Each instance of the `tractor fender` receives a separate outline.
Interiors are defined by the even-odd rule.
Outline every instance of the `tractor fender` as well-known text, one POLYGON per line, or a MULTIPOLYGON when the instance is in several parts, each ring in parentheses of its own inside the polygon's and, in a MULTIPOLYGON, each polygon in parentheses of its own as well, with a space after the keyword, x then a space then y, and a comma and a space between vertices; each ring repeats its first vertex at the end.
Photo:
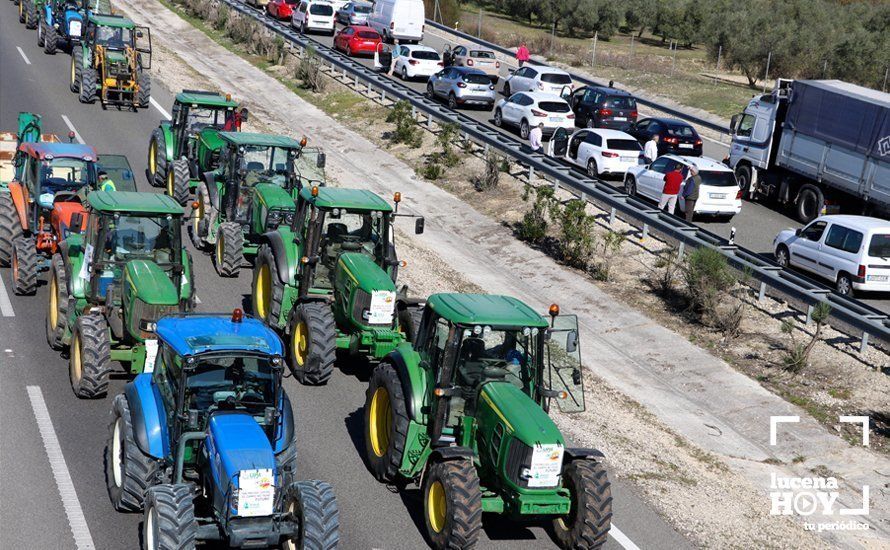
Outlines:
POLYGON ((564 462, 570 462, 575 460, 590 459, 599 462, 606 457, 600 450, 591 448, 564 448, 564 462))
POLYGON ((272 250, 279 282, 284 285, 293 284, 291 275, 296 272, 295 258, 293 264, 288 257, 287 245, 280 231, 276 230, 263 234, 264 241, 269 245, 272 250))
POLYGON ((471 448, 459 446, 448 446, 446 447, 440 447, 433 449, 430 455, 428 463, 433 460, 441 461, 445 461, 465 459, 472 460, 475 455, 471 448))
POLYGON ((418 356, 409 345, 404 344, 387 356, 386 361, 392 365, 398 375, 406 401, 406 410, 410 419, 422 424, 427 424, 426 416, 423 411, 427 388, 426 371, 419 366, 418 356), (407 360, 401 352, 403 345, 414 355, 407 360), (408 362, 413 363, 413 368, 409 368, 408 362))
POLYGON ((165 149, 165 156, 168 163, 174 159, 174 138, 171 123, 165 121, 160 124, 159 128, 161 131, 164 139, 165 149))
POLYGON ((218 189, 215 181, 214 172, 210 171, 203 174, 203 180, 206 184, 209 199, 212 207, 217 211, 221 211, 218 189))
POLYGON ((19 222, 23 230, 27 232, 29 229, 27 219, 27 188, 22 186, 20 182, 15 181, 9 183, 8 186, 9 192, 19 218, 19 222))
POLYGON ((292 442, 294 430, 293 412, 290 400, 286 392, 282 391, 282 395, 280 407, 280 418, 279 423, 276 429, 274 448, 275 455, 286 449, 288 445, 292 442))
POLYGON ((166 414, 163 402, 157 388, 151 382, 152 375, 147 373, 137 375, 135 379, 126 385, 124 392, 128 402, 136 442, 141 451, 155 458, 164 459, 170 454, 169 441, 166 422, 166 414))
POLYGON ((86 290, 86 281, 79 274, 84 258, 82 254, 82 249, 83 237, 79 234, 69 234, 67 238, 60 243, 59 247, 59 251, 62 257, 65 268, 69 294, 75 298, 84 298, 86 290), (71 257, 72 252, 76 255, 71 257))
POLYGON ((54 23, 53 19, 53 15, 51 3, 47 2, 43 7, 45 13, 45 17, 44 17, 46 24, 50 26, 54 23))

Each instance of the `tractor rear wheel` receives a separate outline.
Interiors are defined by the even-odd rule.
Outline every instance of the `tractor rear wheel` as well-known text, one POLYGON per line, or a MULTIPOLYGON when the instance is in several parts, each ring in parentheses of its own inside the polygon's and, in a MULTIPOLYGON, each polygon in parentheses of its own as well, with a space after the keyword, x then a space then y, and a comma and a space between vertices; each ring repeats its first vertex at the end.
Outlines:
POLYGON ((34 0, 22 0, 26 2, 25 9, 25 25, 27 29, 36 29, 39 21, 37 13, 37 9, 34 0))
POLYGON ((339 543, 339 510, 333 489, 327 482, 307 480, 296 482, 287 487, 285 497, 285 512, 290 515, 295 516, 300 527, 298 535, 284 542, 281 546, 288 550, 330 550, 336 548, 339 543))
POLYGON ((44 46, 44 30, 46 26, 44 21, 42 20, 38 23, 37 32, 37 43, 38 47, 43 48, 44 46))
POLYGON ((19 18, 19 22, 24 24, 26 20, 25 3, 28 0, 19 0, 18 6, 19 18))
POLYGON ((195 514, 191 484, 181 483, 179 484, 163 484, 152 487, 146 492, 143 526, 143 548, 147 550, 195 550, 198 531, 198 524, 195 514))
POLYGON ((166 183, 167 171, 166 144, 163 131, 159 128, 153 131, 150 140, 148 154, 148 163, 149 181, 152 186, 160 187, 166 183))
POLYGON ((300 383, 306 385, 324 385, 332 375, 336 357, 336 331, 333 313, 329 304, 317 302, 303 303, 293 310, 288 328, 289 340, 289 352, 288 357, 291 370, 300 383))
POLYGON ((244 259, 243 250, 243 236, 241 228, 236 222, 223 222, 218 229, 215 256, 216 269, 220 276, 227 277, 237 277, 244 259))
POLYGON ((12 254, 13 250, 13 243, 22 233, 22 229, 15 206, 9 193, 4 193, 0 195, 0 266, 7 266, 11 265, 12 254))
POLYGON ((167 170, 166 190, 167 194, 173 198, 181 205, 185 205, 188 201, 190 194, 189 182, 190 180, 190 174, 188 160, 184 158, 173 160, 172 166, 167 170))
POLYGON ((81 78, 79 88, 79 101, 82 103, 93 103, 97 97, 98 74, 95 68, 91 67, 84 67, 81 71, 81 78))
POLYGON ((137 104, 139 108, 148 108, 149 106, 151 94, 151 78, 150 73, 144 70, 139 70, 137 78, 138 91, 137 96, 137 104))
POLYGON ((37 285, 38 259, 36 248, 36 242, 34 237, 19 236, 13 243, 12 270, 13 284, 13 290, 16 295, 31 295, 35 294, 37 285))
POLYGON ((81 78, 81 73, 83 65, 83 52, 82 47, 78 44, 74 44, 72 47, 72 51, 69 88, 71 92, 79 94, 81 78))
POLYGON ((111 372, 110 345, 107 321, 99 314, 88 314, 79 316, 74 327, 70 346, 69 359, 69 375, 72 388, 75 394, 80 398, 90 399, 104 397, 107 392, 109 377, 111 372))
POLYGON ((128 401, 125 395, 119 394, 114 398, 111 414, 112 418, 109 427, 109 436, 105 450, 105 473, 108 493, 115 510, 122 512, 136 512, 142 510, 146 491, 155 481, 159 465, 157 461, 143 452, 136 443, 128 401))
POLYGON ((69 299, 70 298, 63 260, 60 254, 56 253, 52 256, 49 289, 48 307, 46 317, 46 336, 48 344, 54 349, 62 349, 64 335, 67 328, 69 299))
POLYGON ((44 25, 43 41, 44 53, 52 55, 56 54, 58 38, 56 29, 51 25, 44 25))
POLYGON ((479 478, 472 461, 467 459, 433 461, 428 465, 422 488, 425 522, 431 546, 437 549, 468 549, 474 547, 481 531, 482 502, 479 478))
POLYGON ((253 314, 273 327, 278 327, 283 297, 283 288, 279 281, 273 253, 269 245, 263 244, 259 250, 253 272, 253 314))
POLYGON ((569 489, 572 501, 570 515, 553 520, 553 525, 555 537, 559 545, 564 549, 587 548, 593 549, 600 548, 606 541, 611 524, 612 506, 611 485, 605 468, 601 463, 591 460, 576 460, 571 462, 564 468, 563 475, 565 486, 569 489))
POLYGON ((401 465, 406 444, 409 421, 402 386, 397 372, 389 363, 382 363, 375 368, 370 379, 364 407, 365 433, 365 446, 366 456, 373 474, 381 482, 390 483, 396 480, 401 465))
POLYGON ((198 188, 196 195, 197 208, 192 210, 189 231, 192 242, 196 249, 204 251, 207 247, 207 242, 206 238, 212 221, 212 206, 209 199, 206 183, 201 183, 198 188))

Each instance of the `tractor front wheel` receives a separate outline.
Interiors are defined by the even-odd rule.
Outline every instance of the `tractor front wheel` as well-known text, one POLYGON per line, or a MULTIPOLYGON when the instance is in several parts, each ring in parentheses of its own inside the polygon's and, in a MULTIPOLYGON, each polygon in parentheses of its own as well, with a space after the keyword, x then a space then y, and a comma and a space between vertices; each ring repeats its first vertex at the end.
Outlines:
POLYGON ((145 509, 143 523, 143 549, 148 550, 194 550, 196 546, 198 523, 195 514, 191 484, 181 483, 179 484, 163 484, 152 487, 147 491, 145 498, 145 509))
POLYGON ((44 25, 43 41, 44 53, 52 55, 56 53, 58 42, 58 35, 56 29, 51 25, 44 25))
POLYGON ((144 70, 140 70, 137 77, 138 92, 137 95, 137 104, 139 108, 148 108, 149 106, 151 94, 151 77, 150 73, 144 70))
POLYGON ((577 460, 569 463, 563 470, 563 480, 571 495, 571 508, 568 516, 559 518, 553 521, 554 535, 560 547, 565 549, 584 548, 596 549, 601 547, 606 541, 611 524, 612 506, 611 485, 605 468, 601 463, 590 460, 577 460))
POLYGON ((105 472, 108 494, 115 509, 121 512, 137 512, 143 509, 145 494, 156 478, 159 463, 141 451, 135 440, 129 404, 125 395, 119 394, 114 398, 109 429, 109 436, 105 450, 105 472))
POLYGON ((45 24, 42 20, 38 23, 37 32, 37 43, 38 47, 43 48, 44 46, 44 34, 45 24))
POLYGON ((243 250, 243 235, 240 225, 234 222, 225 222, 220 225, 218 229, 215 257, 216 268, 219 275, 225 277, 237 277, 244 259, 243 250))
POLYGON ((285 512, 289 515, 296 518, 299 528, 297 536, 287 540, 281 546, 288 550, 330 550, 336 548, 339 543, 339 510, 333 488, 325 481, 297 481, 286 488, 285 500, 285 512))
POLYGON ((181 158, 173 161, 172 166, 167 172, 166 192, 181 205, 185 205, 188 201, 190 193, 189 183, 190 179, 190 174, 188 162, 187 158, 181 158))
POLYGON ((212 206, 209 199, 206 184, 202 183, 198 188, 196 195, 196 199, 197 207, 192 209, 191 216, 191 220, 189 229, 190 237, 195 248, 202 251, 207 249, 207 237, 212 221, 212 206))
POLYGON ((401 465, 405 448, 409 423, 405 399, 399 377, 395 369, 389 363, 383 363, 374 368, 366 395, 364 411, 365 429, 365 450, 372 473, 380 482, 391 483, 396 479, 401 465))
POLYGON ((63 260, 59 253, 52 256, 49 289, 48 307, 46 317, 46 336, 48 344, 54 349, 62 349, 64 335, 67 329, 69 300, 70 298, 63 260))
POLYGON ((324 385, 332 376, 336 355, 336 331, 333 313, 329 304, 317 302, 303 303, 293 310, 288 328, 289 342, 289 352, 288 357, 291 370, 299 382, 305 385, 324 385))
POLYGON ((259 250, 253 273, 253 314, 274 327, 278 327, 283 297, 283 288, 279 281, 272 249, 264 243, 259 250))
POLYGON ((21 0, 26 3, 25 8, 25 20, 24 22, 27 29, 33 29, 37 28, 38 22, 37 8, 35 4, 34 0, 21 0))
POLYGON ((26 21, 26 15, 25 8, 24 3, 25 5, 26 0, 19 0, 18 4, 19 20, 20 23, 25 23, 26 21))
POLYGON ((460 459, 456 460, 436 461, 429 464, 424 479, 422 493, 425 515, 425 522, 431 546, 437 549, 472 548, 476 543, 481 531, 482 502, 480 484, 477 472, 471 460, 460 459))
POLYGON ((0 196, 0 266, 7 266, 11 265, 14 241, 22 234, 22 229, 15 206, 9 193, 2 193, 0 196))
POLYGON ((37 285, 38 259, 36 248, 36 242, 34 237, 29 237, 19 236, 13 244, 12 268, 13 290, 16 295, 31 295, 35 294, 37 285))
POLYGON ((161 187, 166 183, 167 171, 166 144, 163 131, 159 128, 154 130, 150 139, 147 163, 148 161, 149 183, 155 187, 161 187))
POLYGON ((95 68, 91 67, 84 67, 81 71, 81 77, 79 87, 79 101, 82 103, 94 103, 97 97, 98 74, 95 68))
POLYGON ((72 47, 69 88, 71 92, 79 94, 81 78, 81 73, 83 65, 83 52, 82 47, 78 44, 74 44, 72 47))
POLYGON ((104 397, 107 392, 109 377, 111 372, 110 345, 107 323, 101 315, 93 314, 79 316, 75 324, 70 345, 69 360, 69 375, 72 388, 77 397, 88 399, 104 397))

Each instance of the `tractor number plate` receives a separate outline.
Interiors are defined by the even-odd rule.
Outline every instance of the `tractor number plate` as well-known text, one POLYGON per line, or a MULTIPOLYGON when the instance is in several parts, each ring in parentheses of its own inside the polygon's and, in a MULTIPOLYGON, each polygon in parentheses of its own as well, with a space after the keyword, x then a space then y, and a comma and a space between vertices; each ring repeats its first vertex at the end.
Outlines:
POLYGON ((534 446, 531 463, 529 470, 528 487, 554 487, 558 485, 562 469, 563 459, 563 447, 558 444, 551 444, 547 445, 538 445, 534 446))
POLYGON ((146 353, 145 362, 143 368, 143 373, 153 373, 156 359, 158 352, 158 341, 155 339, 145 339, 145 347, 146 353))
POLYGON ((246 517, 269 516, 274 512, 274 484, 272 469, 254 469, 252 470, 241 470, 239 476, 239 484, 238 503, 236 515, 246 517))
POLYGON ((393 320, 393 315, 395 304, 395 293, 390 291, 378 290, 372 292, 371 302, 368 313, 368 322, 371 324, 391 324, 393 320))

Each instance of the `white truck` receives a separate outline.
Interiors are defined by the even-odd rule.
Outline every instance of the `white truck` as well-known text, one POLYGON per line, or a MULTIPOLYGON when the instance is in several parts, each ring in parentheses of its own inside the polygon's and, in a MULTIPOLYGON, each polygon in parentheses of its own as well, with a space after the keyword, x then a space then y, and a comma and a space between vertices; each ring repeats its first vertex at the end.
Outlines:
POLYGON ((753 97, 743 112, 731 118, 732 139, 729 162, 747 199, 773 201, 793 208, 797 218, 805 224, 821 214, 842 212, 887 217, 890 212, 890 94, 835 80, 793 80, 779 79, 772 93, 753 97))

